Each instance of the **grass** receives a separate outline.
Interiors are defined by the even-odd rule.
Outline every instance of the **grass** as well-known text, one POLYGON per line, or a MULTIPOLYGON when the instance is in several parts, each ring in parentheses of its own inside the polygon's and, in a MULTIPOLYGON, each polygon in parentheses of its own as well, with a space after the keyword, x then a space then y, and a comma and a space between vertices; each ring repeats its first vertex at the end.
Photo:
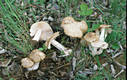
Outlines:
MULTIPOLYGON (((2 1, 0 1, 1 8, 0 15, 2 16, 0 20, 4 26, 3 27, 1 30, 2 30, 2 36, 3 36, 1 40, 3 39, 3 41, 1 41, 7 45, 10 44, 10 45, 15 47, 15 49, 24 54, 27 54, 31 49, 32 51, 33 46, 30 43, 30 36, 28 35, 29 33, 29 29, 27 24, 26 23, 26 19, 24 15, 23 14, 22 16, 23 12, 20 8, 16 8, 12 2, 8 0, 5 0, 5 4, 2 3, 2 1)), ((7 47, 7 50, 9 50, 13 48, 7 47)))
MULTIPOLYGON (((4 27, 0 28, 0 32, 1 36, 0 37, 0 41, 6 46, 2 46, 10 51, 14 52, 18 54, 21 53, 25 54, 29 53, 32 49, 38 48, 42 51, 46 51, 44 47, 44 46, 33 46, 31 43, 31 38, 29 35, 29 30, 31 25, 35 22, 43 20, 44 17, 46 17, 50 16, 54 18, 54 21, 48 22, 53 25, 50 26, 52 27, 54 32, 56 31, 60 31, 61 33, 60 32, 61 35, 56 39, 60 42, 66 46, 73 48, 73 54, 70 56, 65 58, 66 62, 71 62, 73 57, 76 57, 77 61, 76 68, 75 76, 75 80, 102 80, 106 79, 111 80, 113 79, 111 75, 109 69, 105 69, 105 68, 96 72, 97 74, 90 76, 89 77, 79 73, 78 71, 82 71, 87 67, 92 69, 93 63, 97 63, 98 66, 101 67, 101 60, 98 58, 102 57, 102 58, 106 56, 106 60, 110 60, 109 56, 106 53, 106 51, 103 52, 103 54, 95 57, 92 57, 89 50, 84 49, 89 48, 84 45, 82 46, 78 46, 80 50, 79 57, 77 57, 75 53, 78 47, 73 45, 75 44, 78 45, 77 41, 80 41, 76 39, 72 39, 65 35, 63 31, 60 27, 61 22, 59 21, 62 19, 67 16, 72 16, 77 20, 84 20, 87 22, 89 29, 88 27, 88 32, 93 31, 101 24, 107 24, 111 25, 112 30, 113 30, 111 34, 109 34, 105 41, 109 43, 109 48, 113 50, 116 50, 121 51, 119 43, 125 48, 126 38, 126 30, 123 25, 123 21, 124 23, 126 19, 126 0, 111 0, 107 3, 109 4, 104 4, 104 2, 100 0, 88 0, 86 1, 87 3, 84 2, 84 0, 60 0, 56 1, 50 0, 49 1, 45 0, 36 0, 36 3, 32 0, 23 0, 23 5, 18 5, 22 3, 19 3, 14 0, 5 0, 3 4, 2 0, 0 2, 0 22, 3 26, 4 27), (102 20, 101 21, 99 17, 91 17, 90 15, 96 11, 97 12, 97 16, 101 16, 102 20), (53 10, 52 7, 56 7, 53 10), (88 12, 87 14, 84 12, 88 12), (93 1, 93 3, 90 2, 93 1), (49 6, 48 8, 46 7, 49 6)), ((115 80, 125 79, 124 74, 122 77, 119 77, 115 80)), ((126 61, 126 56, 124 59, 125 63, 126 61)), ((124 50, 124 55, 126 54, 124 50)), ((114 54, 116 53, 112 53, 110 54, 114 54)), ((71 70, 71 68, 68 69, 71 70)))

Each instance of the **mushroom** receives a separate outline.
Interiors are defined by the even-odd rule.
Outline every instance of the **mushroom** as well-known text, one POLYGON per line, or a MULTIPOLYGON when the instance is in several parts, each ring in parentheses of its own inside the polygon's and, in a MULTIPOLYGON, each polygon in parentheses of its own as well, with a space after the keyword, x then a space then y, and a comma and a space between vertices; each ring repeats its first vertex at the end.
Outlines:
POLYGON ((85 41, 86 39, 87 44, 89 44, 93 42, 95 42, 99 40, 99 36, 97 35, 95 34, 97 33, 92 32, 88 32, 84 37, 85 41))
POLYGON ((34 63, 31 59, 27 58, 23 58, 21 61, 21 65, 25 68, 31 68, 34 64, 34 63))
POLYGON ((32 39, 37 41, 41 40, 39 41, 43 40, 47 42, 45 44, 48 49, 52 48, 51 47, 50 44, 51 44, 61 51, 62 51, 66 54, 63 56, 65 56, 69 55, 72 51, 73 50, 69 49, 66 48, 54 39, 58 36, 59 36, 59 32, 53 33, 53 32, 49 24, 43 21, 39 21, 41 22, 37 22, 32 25, 30 29, 30 36, 35 38, 32 39))
POLYGON ((33 24, 32 25, 30 29, 30 36, 34 38, 32 40, 38 41, 41 40, 47 40, 53 33, 53 32, 49 24, 43 21, 39 22, 37 22, 33 24))
POLYGON ((106 42, 102 41, 98 41, 96 42, 92 42, 91 44, 92 46, 97 48, 101 47, 103 49, 107 49, 108 45, 106 42))
POLYGON ((43 61, 46 56, 45 54, 37 49, 33 50, 29 55, 29 58, 36 63, 41 61, 42 59, 43 61))
POLYGON ((80 38, 84 35, 82 34, 85 33, 87 31, 88 27, 86 22, 84 21, 79 22, 74 20, 72 17, 65 17, 62 21, 61 27, 64 29, 64 33, 69 36, 72 37, 76 38, 80 38))
POLYGON ((29 53, 29 57, 25 58, 24 57, 21 61, 23 67, 26 68, 27 68, 28 71, 37 70, 39 66, 40 61, 43 60, 45 60, 43 59, 47 56, 45 54, 37 49, 36 49, 32 51, 30 55, 29 53))
POLYGON ((107 36, 108 33, 111 33, 111 28, 108 28, 112 25, 108 25, 102 24, 104 25, 100 25, 100 27, 96 30, 95 31, 100 37, 99 36, 99 40, 104 41, 104 40, 107 36), (100 28, 100 33, 99 31, 100 28))
POLYGON ((106 42, 102 41, 99 40, 99 37, 96 33, 92 32, 88 32, 84 37, 85 40, 89 47, 89 48, 92 52, 92 54, 93 56, 101 54, 103 51, 104 48, 105 50, 108 46, 108 44, 106 42))

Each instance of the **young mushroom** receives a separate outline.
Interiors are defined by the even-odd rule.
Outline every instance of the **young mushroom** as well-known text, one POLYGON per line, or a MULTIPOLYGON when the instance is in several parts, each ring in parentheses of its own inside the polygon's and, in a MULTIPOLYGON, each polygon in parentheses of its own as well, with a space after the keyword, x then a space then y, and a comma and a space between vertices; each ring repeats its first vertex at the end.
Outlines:
POLYGON ((27 68, 28 71, 36 70, 40 67, 39 66, 40 61, 45 60, 43 59, 47 56, 45 54, 37 49, 36 49, 32 51, 28 57, 29 58, 23 58, 21 61, 23 67, 26 68, 27 68))
POLYGON ((58 36, 59 36, 59 33, 58 32, 54 33, 53 32, 49 24, 43 21, 39 22, 37 22, 32 25, 30 29, 30 36, 35 38, 32 39, 36 41, 37 41, 41 40, 39 41, 43 40, 47 42, 45 44, 48 49, 52 48, 51 47, 50 44, 51 44, 61 51, 62 51, 66 54, 63 56, 68 56, 72 51, 73 50, 69 49, 66 48, 54 39, 58 36))
POLYGON ((102 41, 104 41, 106 38, 108 33, 112 33, 110 32, 112 31, 110 27, 112 25, 108 25, 102 24, 104 25, 100 25, 100 27, 94 31, 99 35, 99 39, 102 41), (99 30, 100 30, 100 31, 99 32, 99 30))
POLYGON ((21 61, 21 65, 25 68, 31 68, 34 64, 34 63, 31 59, 27 58, 23 58, 21 61))
POLYGON ((88 27, 86 22, 84 21, 79 22, 74 20, 72 17, 65 17, 62 21, 61 27, 64 29, 64 33, 69 36, 72 37, 76 38, 80 38, 84 35, 82 34, 85 33, 87 31, 88 27))
POLYGON ((45 54, 37 49, 36 49, 34 50, 30 53, 28 57, 34 62, 36 63, 41 61, 42 59, 43 61, 46 56, 45 54))
POLYGON ((103 51, 104 48, 105 50, 108 46, 108 44, 106 42, 102 41, 99 40, 99 37, 96 33, 92 32, 88 32, 84 37, 84 39, 89 47, 89 48, 92 52, 92 54, 93 56, 101 54, 103 51))
POLYGON ((29 58, 24 58, 21 60, 21 64, 25 69, 26 67, 28 71, 37 70, 39 66, 39 62, 35 63, 29 58))

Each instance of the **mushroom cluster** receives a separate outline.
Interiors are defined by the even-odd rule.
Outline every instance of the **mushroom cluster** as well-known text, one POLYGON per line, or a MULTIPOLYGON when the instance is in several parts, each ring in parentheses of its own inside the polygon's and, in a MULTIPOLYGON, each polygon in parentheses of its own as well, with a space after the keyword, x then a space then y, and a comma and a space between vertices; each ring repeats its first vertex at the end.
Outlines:
MULTIPOLYGON (((83 20, 79 22, 75 20, 71 17, 65 17, 62 21, 61 26, 64 30, 64 33, 68 36, 75 38, 79 38, 85 40, 91 51, 91 53, 93 56, 98 55, 102 53, 104 49, 107 49, 108 45, 109 44, 105 42, 106 36, 107 38, 108 33, 111 33, 111 30, 110 25, 100 25, 100 27, 99 28, 94 31, 96 32, 88 32, 83 38, 83 34, 87 31, 88 27, 87 23, 84 21, 83 20)), ((62 57, 70 55, 70 54, 72 51, 72 49, 69 49, 65 47, 54 39, 59 36, 59 32, 55 32, 55 34, 52 29, 48 23, 43 21, 39 21, 41 22, 37 22, 33 24, 32 25, 30 29, 30 36, 34 38, 31 40, 34 40, 38 42, 39 41, 40 41, 44 40, 45 42, 45 46, 49 49, 51 49, 51 44, 57 48, 59 50, 65 53, 66 54, 62 56, 62 57)), ((40 61, 44 59, 46 56, 45 54, 37 49, 36 49, 32 51, 27 58, 23 58, 21 61, 23 67, 28 69, 28 71, 34 70, 38 69, 40 61)))
POLYGON ((37 70, 39 66, 40 61, 45 60, 43 59, 47 56, 45 54, 37 49, 34 50, 30 53, 28 57, 22 59, 21 62, 22 65, 25 69, 26 67, 28 71, 37 70))
POLYGON ((103 51, 103 50, 108 48, 108 43, 105 42, 105 40, 107 36, 108 33, 111 33, 111 29, 110 28, 109 29, 110 25, 100 25, 100 27, 99 28, 94 31, 96 32, 88 32, 83 38, 86 42, 89 47, 89 49, 90 49, 93 56, 101 54, 103 51))

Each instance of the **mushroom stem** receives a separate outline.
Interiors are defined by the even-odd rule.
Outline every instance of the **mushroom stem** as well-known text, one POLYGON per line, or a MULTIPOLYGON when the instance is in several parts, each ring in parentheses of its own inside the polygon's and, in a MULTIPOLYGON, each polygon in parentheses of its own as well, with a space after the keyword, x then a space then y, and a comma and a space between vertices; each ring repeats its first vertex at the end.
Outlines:
POLYGON ((96 32, 94 33, 96 33, 99 37, 100 33, 98 29, 94 31, 96 32))
POLYGON ((105 29, 106 28, 102 28, 101 31, 101 33, 99 39, 100 41, 104 41, 105 29))
POLYGON ((34 64, 31 68, 27 68, 28 71, 37 70, 39 67, 39 63, 41 62, 38 62, 34 64))
POLYGON ((53 40, 52 39, 51 44, 57 48, 59 50, 64 52, 67 57, 72 51, 73 50, 69 49, 65 48, 65 47, 55 40, 53 40))
POLYGON ((41 30, 38 30, 33 39, 31 40, 34 40, 39 41, 41 34, 41 30))
POLYGON ((119 73, 114 76, 114 78, 118 77, 120 74, 124 72, 124 69, 122 69, 119 73))

